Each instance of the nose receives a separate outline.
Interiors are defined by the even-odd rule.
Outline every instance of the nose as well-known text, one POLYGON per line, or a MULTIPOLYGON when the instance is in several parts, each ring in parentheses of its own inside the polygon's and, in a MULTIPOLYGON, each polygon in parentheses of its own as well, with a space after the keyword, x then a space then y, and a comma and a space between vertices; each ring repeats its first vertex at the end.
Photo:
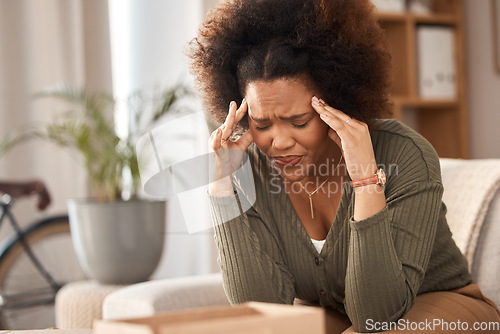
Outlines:
POLYGON ((272 145, 275 150, 280 151, 285 151, 291 148, 295 145, 295 139, 291 136, 285 131, 276 131, 276 132, 273 137, 272 145))

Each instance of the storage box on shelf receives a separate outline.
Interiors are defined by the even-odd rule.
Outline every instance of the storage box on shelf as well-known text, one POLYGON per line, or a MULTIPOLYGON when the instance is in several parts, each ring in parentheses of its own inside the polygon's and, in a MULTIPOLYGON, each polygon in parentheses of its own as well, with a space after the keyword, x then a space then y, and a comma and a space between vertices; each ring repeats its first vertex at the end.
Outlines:
MULTIPOLYGON (((461 0, 435 0, 429 13, 423 14, 407 11, 400 13, 378 11, 379 23, 386 33, 390 44, 393 59, 394 71, 394 87, 392 95, 393 107, 393 117, 401 120, 411 126, 429 140, 436 149, 440 157, 459 158, 468 158, 468 132, 465 85, 464 31, 463 4, 461 0), (453 94, 444 95, 441 99, 438 94, 427 93, 422 96, 419 88, 420 72, 424 69, 419 68, 417 31, 422 27, 428 26, 451 29, 453 39, 450 43, 453 49, 450 53, 451 71, 454 76, 453 94), (422 97, 432 95, 434 97, 422 97)), ((436 61, 439 60, 439 50, 436 49, 436 61)), ((433 58, 432 54, 427 57, 433 58)))

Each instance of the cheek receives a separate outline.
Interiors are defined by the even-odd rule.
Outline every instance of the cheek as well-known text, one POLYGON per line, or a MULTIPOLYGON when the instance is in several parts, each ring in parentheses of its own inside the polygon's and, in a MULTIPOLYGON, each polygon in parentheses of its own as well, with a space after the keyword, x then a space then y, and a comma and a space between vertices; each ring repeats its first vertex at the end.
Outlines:
POLYGON ((328 132, 329 126, 319 119, 315 119, 309 128, 303 132, 301 137, 304 143, 308 143, 308 145, 317 145, 325 142, 328 138, 328 132))
POLYGON ((307 150, 316 151, 322 147, 325 142, 326 138, 325 136, 317 132, 312 131, 308 133, 301 133, 297 141, 300 145, 301 146, 307 149, 307 150))
POLYGON ((272 143, 272 138, 268 135, 266 135, 266 132, 256 130, 255 128, 250 127, 250 129, 249 130, 252 136, 254 141, 257 146, 261 151, 266 152, 271 145, 272 143))

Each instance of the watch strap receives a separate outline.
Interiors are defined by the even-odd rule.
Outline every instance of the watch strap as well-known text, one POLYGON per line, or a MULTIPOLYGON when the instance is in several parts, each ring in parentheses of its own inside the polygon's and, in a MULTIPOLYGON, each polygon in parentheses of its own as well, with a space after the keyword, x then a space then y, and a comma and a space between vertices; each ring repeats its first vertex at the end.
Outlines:
POLYGON ((376 173, 376 174, 373 175, 369 177, 363 179, 352 181, 351 182, 351 186, 355 188, 358 187, 374 184, 381 185, 379 186, 384 186, 386 181, 386 177, 384 172, 382 169, 378 169, 376 173))

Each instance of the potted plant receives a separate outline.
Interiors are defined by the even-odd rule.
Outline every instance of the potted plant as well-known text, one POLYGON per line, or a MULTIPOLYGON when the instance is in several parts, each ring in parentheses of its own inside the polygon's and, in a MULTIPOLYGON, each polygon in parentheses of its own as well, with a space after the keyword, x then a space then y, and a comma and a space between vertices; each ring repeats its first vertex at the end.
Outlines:
POLYGON ((3 141, 3 146, 8 147, 26 139, 41 138, 60 146, 76 150, 82 158, 95 197, 83 199, 71 199, 67 201, 72 237, 76 252, 82 267, 88 276, 106 284, 130 284, 148 279, 158 265, 162 252, 165 233, 165 201, 155 201, 140 199, 138 195, 140 176, 135 143, 142 130, 152 126, 166 113, 179 110, 180 101, 190 95, 190 91, 185 85, 180 84, 161 92, 149 94, 143 91, 135 92, 122 104, 109 93, 101 92, 90 92, 85 89, 63 86, 50 88, 36 95, 39 98, 51 98, 64 101, 72 107, 61 119, 46 125, 19 132, 16 136, 3 141), (127 130, 121 136, 117 132, 113 116, 119 107, 127 108, 130 116, 127 130))

